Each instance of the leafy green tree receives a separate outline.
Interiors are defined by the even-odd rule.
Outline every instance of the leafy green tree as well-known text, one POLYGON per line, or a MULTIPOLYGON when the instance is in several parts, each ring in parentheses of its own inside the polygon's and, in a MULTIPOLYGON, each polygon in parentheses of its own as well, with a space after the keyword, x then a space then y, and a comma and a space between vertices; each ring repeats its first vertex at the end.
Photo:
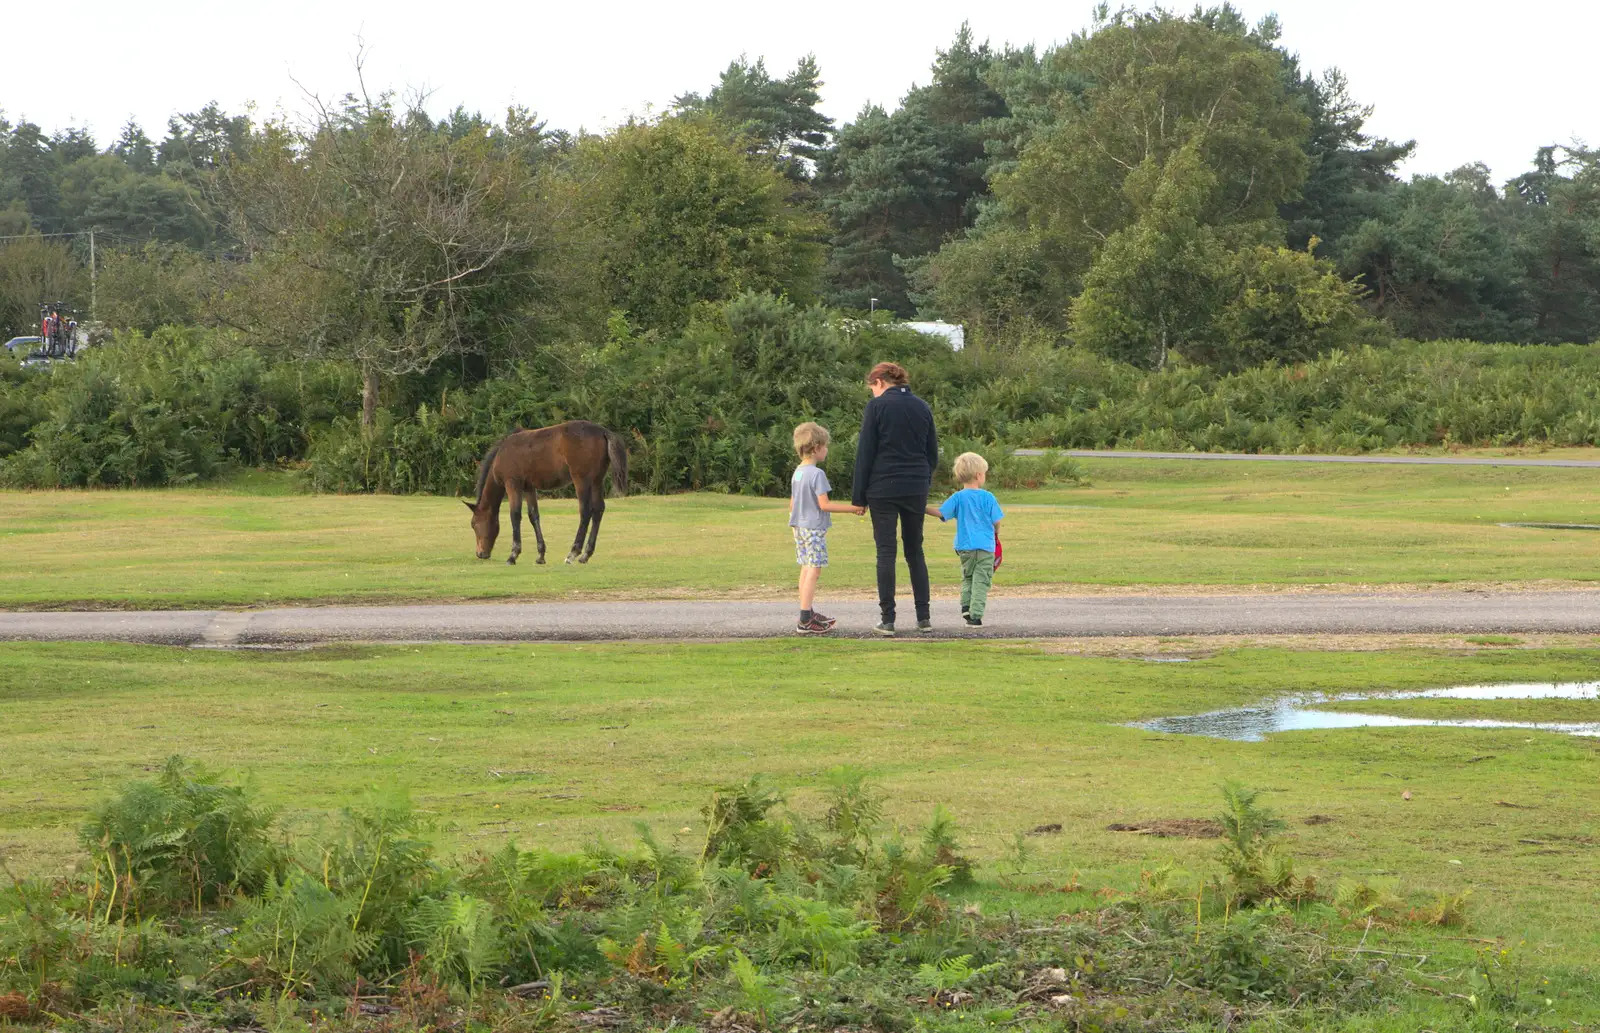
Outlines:
POLYGON ((20 202, 28 215, 32 226, 41 232, 48 233, 59 232, 66 228, 62 215, 60 193, 56 177, 58 162, 48 139, 37 125, 23 120, 12 128, 0 157, 0 197, 20 202))
POLYGON ((871 105, 837 135, 835 147, 822 157, 818 180, 834 230, 828 273, 828 300, 835 305, 865 309, 875 297, 881 306, 908 316, 915 311, 907 270, 916 260, 937 250, 946 239, 971 224, 978 199, 987 192, 986 126, 1008 114, 1005 101, 984 79, 995 59, 987 44, 975 45, 969 26, 963 25, 951 47, 938 53, 930 84, 912 89, 899 109, 891 114, 871 105))
POLYGON ((710 114, 750 141, 751 153, 766 156, 791 179, 808 180, 833 128, 833 120, 817 110, 821 85, 820 74, 814 55, 806 55, 797 62, 795 69, 781 79, 772 79, 760 57, 753 64, 743 57, 731 63, 707 95, 685 94, 674 101, 678 112, 710 114))
POLYGON ((111 147, 109 152, 117 156, 134 172, 142 174, 154 173, 156 153, 155 145, 136 121, 130 118, 111 147))
POLYGON ((1332 262, 1314 257, 1314 237, 1306 251, 1261 243, 1232 254, 1227 299, 1218 316, 1217 333, 1210 339, 1218 344, 1211 352, 1198 349, 1185 356, 1219 369, 1236 371, 1273 361, 1285 363, 1306 361, 1332 351, 1388 342, 1389 331, 1366 314, 1359 301, 1364 291, 1358 283, 1341 278, 1332 262))
POLYGON ((1071 261, 1061 251, 1059 239, 1031 228, 1001 225, 949 241, 937 254, 936 259, 914 270, 913 281, 918 297, 940 317, 957 320, 977 329, 979 339, 992 339, 1011 329, 1058 327, 1073 300, 1072 284, 1058 272, 1071 261))
POLYGON ((1335 67, 1316 77, 1303 71, 1298 57, 1281 45, 1281 27, 1275 15, 1268 15, 1252 27, 1229 2, 1197 11, 1193 19, 1215 30, 1255 45, 1279 62, 1288 94, 1310 120, 1305 146, 1308 163, 1306 179, 1297 197, 1279 206, 1291 249, 1304 250, 1313 236, 1335 249, 1341 237, 1380 205, 1383 193, 1399 182, 1394 170, 1414 149, 1414 142, 1397 143, 1362 132, 1373 108, 1357 104, 1350 96, 1347 78, 1335 67))
POLYGON ((221 314, 215 304, 218 294, 238 277, 237 263, 213 261, 182 245, 153 240, 136 249, 108 248, 99 256, 97 319, 112 329, 133 329, 148 334, 163 326, 189 326, 215 324, 221 314))
MULTIPOLYGON (((969 236, 975 240, 1006 228, 1035 239, 1037 295, 1031 302, 1008 298, 1009 308, 1046 313, 1046 321, 1059 327, 1067 318, 1065 305, 1050 311, 1056 299, 1076 295, 1101 251, 1117 243, 1116 280, 1157 278, 1180 286, 1194 267, 1209 268, 1212 244, 1225 249, 1270 238, 1279 206, 1297 197, 1308 168, 1304 145, 1310 121, 1287 90, 1281 57, 1264 44, 1276 32, 1270 21, 1253 34, 1231 20, 1213 25, 1204 11, 1186 19, 1158 10, 1145 14, 1121 11, 1044 55, 1028 70, 1029 54, 1012 55, 1007 70, 995 77, 1017 91, 1016 115, 1005 130, 1020 150, 991 176, 995 197, 969 236), (1181 174, 1186 199, 1180 222, 1194 231, 1163 244, 1153 224, 1129 231, 1152 206, 1152 192, 1166 181, 1165 166, 1181 152, 1192 169, 1181 174), (1168 277, 1150 264, 1167 260, 1178 263, 1168 277)), ((923 281, 930 287, 932 308, 991 326, 1005 321, 977 292, 956 290, 973 278, 956 274, 952 266, 969 263, 979 244, 950 244, 933 259, 923 281)), ((1173 293, 1149 317, 1165 324, 1168 344, 1183 332, 1189 304, 1173 293)), ((1103 276, 1085 311, 1116 292, 1103 276)), ((1201 284, 1194 284, 1193 299, 1210 296, 1201 284)), ((1165 349, 1157 346, 1147 361, 1160 362, 1165 349)))
POLYGON ((1110 234, 1071 309, 1072 331, 1076 342, 1102 355, 1149 369, 1162 369, 1171 352, 1210 354, 1220 348, 1216 315, 1226 300, 1229 256, 1215 228, 1203 224, 1199 217, 1215 187, 1216 175, 1207 168, 1197 146, 1192 144, 1164 167, 1139 220, 1110 234))
POLYGON ((37 234, 29 234, 19 239, 0 242, 0 326, 8 336, 38 333, 39 304, 61 301, 71 304, 84 296, 84 269, 65 242, 45 238, 37 234))
POLYGON ((75 162, 95 156, 98 152, 92 134, 85 128, 73 128, 58 131, 51 137, 50 148, 58 166, 65 167, 75 162))
POLYGON ((26 206, 20 199, 11 199, 4 208, 0 208, 0 236, 21 236, 33 228, 31 218, 26 206))
POLYGON ((1340 250, 1340 265, 1345 275, 1358 277, 1369 290, 1368 302, 1374 313, 1388 320, 1400 334, 1421 339, 1442 337, 1497 341, 1526 340, 1531 321, 1523 268, 1513 245, 1512 228, 1502 219, 1503 205, 1483 166, 1466 166, 1443 178, 1420 176, 1388 192, 1379 211, 1352 230, 1340 250))
POLYGON ((1072 329, 1077 342, 1100 354, 1146 368, 1160 369, 1174 350, 1190 361, 1233 371, 1269 361, 1302 361, 1328 351, 1382 338, 1359 306, 1360 287, 1339 277, 1333 265, 1306 252, 1238 238, 1239 230, 1206 226, 1198 217, 1215 185, 1197 146, 1188 147, 1168 161, 1134 225, 1115 232, 1103 247, 1072 310, 1072 329))
POLYGON ((1346 79, 1336 68, 1317 78, 1302 75, 1294 58, 1285 55, 1286 67, 1291 78, 1291 92, 1300 98, 1311 122, 1307 141, 1308 173, 1299 198, 1280 205, 1280 214, 1286 223, 1289 246, 1304 250, 1315 236, 1336 253, 1345 236, 1382 207, 1388 193, 1400 182, 1394 169, 1414 151, 1415 141, 1400 143, 1369 136, 1363 131, 1373 109, 1351 100, 1346 79))
POLYGON ((695 304, 727 300, 745 291, 772 291, 802 302, 815 298, 821 262, 820 221, 814 214, 790 204, 791 186, 766 160, 746 154, 738 137, 730 135, 720 122, 701 116, 686 115, 627 124, 605 138, 589 138, 579 145, 571 168, 582 189, 586 220, 599 240, 597 279, 611 308, 623 309, 636 324, 668 333, 684 327, 695 304))
POLYGON ((1518 253, 1522 261, 1532 323, 1528 334, 1533 340, 1547 342, 1588 342, 1600 340, 1600 152, 1580 146, 1540 148, 1533 171, 1513 180, 1506 188, 1505 199, 1512 221, 1518 253))
POLYGON ((869 107, 841 132, 823 167, 829 187, 823 204, 834 226, 828 271, 830 303, 865 310, 874 297, 883 308, 906 315, 914 311, 905 273, 897 259, 925 254, 937 248, 944 233, 961 225, 949 218, 949 210, 961 199, 939 140, 939 130, 923 116, 902 109, 890 117, 879 107, 869 107))
POLYGON ((1245 39, 1158 11, 1153 14, 1122 14, 1090 35, 1077 37, 1048 59, 1072 64, 1094 84, 1079 97, 1064 98, 1060 122, 1027 146, 1015 171, 996 181, 996 192, 1026 214, 1028 224, 1096 244, 1134 220, 1137 201, 1123 188, 1135 170, 1161 167, 1172 156, 1189 146, 1213 176, 1194 216, 1205 225, 1258 221, 1275 216, 1278 205, 1297 196, 1308 167, 1303 145, 1309 122, 1287 95, 1276 60, 1245 39))
POLYGON ((192 179, 202 174, 220 169, 229 157, 242 156, 249 148, 253 126, 248 115, 227 115, 216 101, 211 101, 195 112, 176 115, 169 119, 167 135, 157 149, 156 161, 159 168, 178 178, 192 179))
POLYGON ((96 182, 79 216, 78 224, 110 231, 114 238, 133 244, 149 241, 173 242, 199 248, 214 246, 222 238, 223 228, 217 225, 212 207, 189 188, 165 175, 131 176, 109 177, 96 182))

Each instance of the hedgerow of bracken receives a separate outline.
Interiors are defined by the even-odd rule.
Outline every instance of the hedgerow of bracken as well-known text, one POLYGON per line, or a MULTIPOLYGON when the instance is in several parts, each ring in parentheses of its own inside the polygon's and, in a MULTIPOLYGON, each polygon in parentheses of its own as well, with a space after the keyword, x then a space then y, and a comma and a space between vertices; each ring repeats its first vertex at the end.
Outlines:
POLYGON ((470 385, 436 374, 399 383, 369 429, 358 425, 359 376, 345 364, 278 361, 219 332, 165 328, 148 339, 134 334, 49 371, 0 370, 0 481, 13 486, 163 485, 205 480, 235 465, 289 464, 319 491, 463 494, 471 490, 477 461, 494 441, 512 430, 581 418, 603 423, 628 437, 634 485, 653 492, 702 490, 774 495, 787 491, 793 425, 814 418, 834 431, 830 475, 848 484, 865 392, 862 375, 876 360, 898 360, 910 370, 913 388, 933 406, 947 459, 968 448, 988 455, 1002 487, 1076 481, 1079 470, 1067 460, 1012 460, 1014 447, 1352 453, 1412 446, 1600 445, 1600 347, 1404 342, 1224 374, 1178 360, 1150 373, 1050 343, 1016 343, 953 354, 943 342, 878 321, 852 320, 767 295, 749 294, 701 311, 682 334, 666 337, 614 319, 603 343, 547 348, 470 385))

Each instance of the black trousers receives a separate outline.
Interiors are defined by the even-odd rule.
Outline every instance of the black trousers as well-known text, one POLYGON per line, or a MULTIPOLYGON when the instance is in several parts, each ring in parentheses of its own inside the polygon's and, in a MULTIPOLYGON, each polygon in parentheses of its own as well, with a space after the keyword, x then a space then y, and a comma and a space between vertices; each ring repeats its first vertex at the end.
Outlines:
POLYGON ((895 590, 897 547, 896 534, 897 524, 904 548, 911 584, 917 619, 926 621, 930 616, 930 590, 928 570, 923 549, 923 531, 927 498, 923 495, 891 498, 869 498, 868 503, 876 548, 876 574, 881 614, 884 621, 893 623, 896 613, 895 590))

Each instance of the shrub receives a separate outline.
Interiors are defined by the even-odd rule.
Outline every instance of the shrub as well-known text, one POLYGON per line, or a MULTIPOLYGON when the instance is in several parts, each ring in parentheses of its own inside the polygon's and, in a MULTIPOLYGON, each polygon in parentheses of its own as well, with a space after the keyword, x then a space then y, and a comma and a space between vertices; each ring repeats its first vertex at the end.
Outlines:
POLYGON ((98 806, 79 836, 93 857, 95 885, 105 887, 105 909, 109 916, 120 903, 123 913, 145 909, 194 909, 228 899, 235 894, 258 892, 282 865, 282 857, 272 840, 276 813, 258 803, 246 787, 223 784, 218 776, 173 756, 155 780, 130 782, 119 795, 98 806))
POLYGON ((1249 789, 1230 780, 1222 785, 1224 809, 1217 819, 1223 830, 1224 842, 1218 854, 1225 872, 1216 885, 1220 893, 1237 906, 1253 905, 1267 901, 1312 899, 1315 891, 1315 880, 1309 877, 1297 879, 1292 858, 1281 851, 1279 838, 1286 826, 1274 813, 1258 804, 1262 791, 1249 789))
MULTIPOLYGON (((141 872, 144 916, 127 915, 95 894, 93 872, 47 881, 15 880, 0 897, 0 1019, 80 1015, 86 1028, 169 1028, 160 1017, 221 1028, 445 1028, 552 1029, 568 1010, 594 1009, 574 1026, 659 1026, 662 1014, 712 1016, 716 1028, 782 1023, 786 1027, 906 1029, 945 1024, 1060 1023, 1063 1028, 1212 1028, 1247 1005, 1254 1020, 1285 1026, 1391 1000, 1401 985, 1384 962, 1332 943, 1324 906, 1295 909, 1279 900, 1236 913, 1222 902, 1143 893, 1041 926, 949 908, 940 890, 962 866, 956 830, 942 810, 920 833, 904 833, 883 821, 883 795, 856 771, 835 772, 819 812, 804 816, 783 809, 781 794, 762 780, 718 791, 706 811, 718 830, 698 861, 641 830, 641 847, 623 854, 599 846, 576 856, 507 848, 457 864, 436 859, 403 797, 384 797, 350 809, 324 835, 283 846, 284 863, 257 881, 235 878, 230 894, 154 893, 155 872, 190 872, 209 828, 247 792, 173 760, 157 783, 163 803, 151 806, 149 783, 134 784, 100 808, 101 826, 135 830, 92 841, 128 844, 141 872), (178 829, 165 845, 151 829, 178 829), (164 824, 150 814, 183 816, 164 824)), ((1250 792, 1234 787, 1224 823, 1241 854, 1270 846, 1274 823, 1250 792)), ((1430 977, 1503 981, 1498 970, 1430 977)))
POLYGON ((148 338, 132 333, 81 354, 78 360, 16 379, 0 377, 0 481, 24 487, 153 486, 179 484, 212 477, 229 464, 264 465, 303 455, 311 427, 332 417, 337 397, 351 388, 348 371, 331 364, 296 366, 276 363, 220 334, 166 327, 148 338), (30 415, 26 446, 6 450, 16 433, 4 421, 20 409, 30 415), (37 396, 30 409, 17 399, 25 391, 37 396))

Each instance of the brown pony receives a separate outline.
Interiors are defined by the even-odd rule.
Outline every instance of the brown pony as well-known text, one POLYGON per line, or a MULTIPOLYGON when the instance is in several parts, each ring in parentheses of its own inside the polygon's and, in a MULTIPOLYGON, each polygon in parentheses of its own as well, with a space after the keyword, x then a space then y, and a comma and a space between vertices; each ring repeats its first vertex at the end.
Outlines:
POLYGON ((477 538, 476 555, 480 560, 490 558, 499 530, 500 502, 509 494, 514 543, 507 562, 514 565, 521 551, 521 507, 525 496, 538 547, 538 564, 546 562, 536 491, 555 489, 570 484, 575 486, 580 512, 579 530, 565 562, 586 563, 594 552, 601 519, 606 508, 603 479, 609 468, 617 495, 627 495, 627 454, 624 438, 593 422, 571 421, 547 428, 516 431, 499 441, 482 460, 477 477, 477 501, 463 503, 473 512, 472 525, 477 538))

